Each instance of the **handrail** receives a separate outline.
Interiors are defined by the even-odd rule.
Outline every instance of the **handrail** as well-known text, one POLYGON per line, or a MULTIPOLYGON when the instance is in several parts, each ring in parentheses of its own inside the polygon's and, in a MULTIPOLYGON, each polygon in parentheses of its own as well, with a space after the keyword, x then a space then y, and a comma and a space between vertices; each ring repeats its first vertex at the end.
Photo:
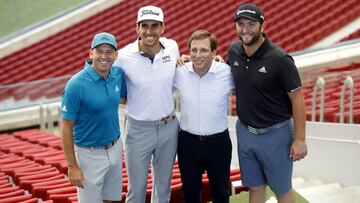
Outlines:
POLYGON ((326 83, 323 77, 318 77, 316 81, 312 95, 312 115, 311 120, 314 121, 316 120, 316 107, 315 109, 316 101, 316 96, 319 88, 321 89, 320 102, 320 116, 319 121, 322 122, 323 122, 324 118, 324 105, 325 87, 326 83))
POLYGON ((342 87, 341 93, 340 104, 340 123, 344 123, 344 102, 345 92, 346 88, 349 88, 350 93, 349 98, 349 123, 353 123, 353 103, 354 85, 352 77, 348 76, 344 81, 344 83, 342 87))

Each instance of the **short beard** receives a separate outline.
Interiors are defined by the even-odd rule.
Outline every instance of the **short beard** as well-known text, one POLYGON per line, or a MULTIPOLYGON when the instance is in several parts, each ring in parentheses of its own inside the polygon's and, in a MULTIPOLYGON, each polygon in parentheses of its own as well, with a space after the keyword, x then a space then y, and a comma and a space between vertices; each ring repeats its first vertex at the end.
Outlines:
POLYGON ((247 46, 250 46, 256 43, 259 39, 262 34, 261 30, 261 26, 260 25, 260 29, 257 33, 257 35, 254 35, 252 39, 249 43, 245 44, 244 41, 243 41, 241 36, 239 37, 242 43, 247 46))

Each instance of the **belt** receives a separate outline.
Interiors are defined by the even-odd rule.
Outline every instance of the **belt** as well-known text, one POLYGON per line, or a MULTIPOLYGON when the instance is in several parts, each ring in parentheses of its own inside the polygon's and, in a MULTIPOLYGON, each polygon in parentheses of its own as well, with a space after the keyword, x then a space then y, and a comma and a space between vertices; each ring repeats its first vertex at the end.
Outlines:
POLYGON ((80 148, 87 149, 95 150, 96 149, 105 149, 105 150, 109 149, 113 146, 114 146, 117 141, 119 140, 120 136, 117 137, 117 138, 113 140, 110 144, 102 145, 104 146, 93 146, 91 147, 87 146, 83 146, 76 144, 75 145, 80 148))
POLYGON ((155 126, 159 126, 168 124, 168 123, 176 118, 175 112, 171 112, 169 115, 162 118, 158 120, 152 121, 145 121, 137 120, 128 116, 127 117, 128 121, 137 125, 155 126))
POLYGON ((169 122, 175 119, 176 118, 175 114, 171 114, 167 116, 162 118, 160 121, 162 121, 164 124, 165 125, 169 122))
POLYGON ((181 130, 185 135, 194 139, 201 141, 205 141, 217 139, 225 137, 228 133, 227 134, 228 130, 227 128, 225 131, 218 133, 206 135, 198 135, 190 133, 186 131, 181 130))
POLYGON ((290 119, 284 121, 283 122, 277 123, 271 126, 264 128, 256 128, 248 125, 241 121, 240 121, 249 131, 250 132, 254 134, 262 134, 271 132, 286 125, 287 124, 292 120, 290 119))

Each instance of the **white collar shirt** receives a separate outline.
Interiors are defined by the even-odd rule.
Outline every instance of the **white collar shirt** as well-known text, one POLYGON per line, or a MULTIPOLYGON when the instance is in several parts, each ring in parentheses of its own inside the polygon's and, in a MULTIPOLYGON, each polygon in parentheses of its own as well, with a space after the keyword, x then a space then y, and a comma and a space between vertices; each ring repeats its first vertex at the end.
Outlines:
POLYGON ((192 62, 188 62, 184 66, 177 68, 174 81, 174 87, 180 94, 180 110, 181 114, 180 119, 180 125, 181 129, 196 135, 209 135, 221 132, 227 129, 228 125, 227 112, 228 112, 229 96, 234 88, 230 67, 226 64, 213 61, 209 71, 201 77, 194 72, 192 62))
POLYGON ((175 73, 176 62, 179 57, 178 44, 173 40, 161 37, 160 42, 162 46, 161 50, 156 54, 153 60, 143 55, 139 50, 139 42, 138 40, 126 46, 118 51, 118 58, 113 65, 123 69, 125 74, 127 90, 127 97, 126 114, 134 119, 144 121, 155 121, 167 116, 174 110, 174 102, 172 92, 173 81, 175 73))

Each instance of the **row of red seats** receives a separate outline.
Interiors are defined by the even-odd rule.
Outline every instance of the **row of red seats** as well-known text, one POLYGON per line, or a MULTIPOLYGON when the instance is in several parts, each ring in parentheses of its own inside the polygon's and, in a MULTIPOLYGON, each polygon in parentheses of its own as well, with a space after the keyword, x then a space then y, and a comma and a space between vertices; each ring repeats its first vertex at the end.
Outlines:
MULTIPOLYGON (((353 79, 354 84, 353 111, 353 115, 354 123, 359 123, 360 117, 359 113, 360 107, 360 62, 354 62, 356 63, 329 68, 317 69, 310 71, 304 72, 302 77, 306 78, 303 82, 303 90, 305 99, 306 111, 307 120, 311 120, 312 110, 312 102, 313 92, 315 85, 316 79, 319 77, 323 77, 325 81, 324 113, 324 121, 331 122, 340 122, 340 101, 341 93, 345 79, 349 76, 353 79)), ((349 122, 349 97, 350 93, 347 88, 345 92, 344 103, 344 112, 345 122, 349 122)), ((316 120, 319 120, 320 114, 320 91, 318 91, 316 95, 316 120)))
MULTIPOLYGON (((18 192, 23 191, 29 191, 33 198, 40 198, 44 200, 51 200, 55 203, 60 202, 77 202, 76 191, 76 187, 71 185, 69 181, 65 176, 67 172, 67 167, 61 146, 51 146, 45 143, 51 143, 61 138, 51 134, 42 132, 36 129, 35 129, 14 132, 12 135, 8 134, 0 134, 0 141, 0 171, 11 177, 14 183, 19 188, 13 190, 18 192), (60 168, 59 163, 64 163, 60 168)), ((182 202, 181 191, 182 184, 180 177, 180 173, 177 162, 175 161, 171 183, 171 202, 182 202)), ((206 174, 203 175, 203 188, 202 197, 204 201, 211 201, 209 181, 206 174)), ((123 202, 125 201, 128 181, 125 162, 123 157, 123 202)), ((149 171, 146 199, 146 202, 150 202, 152 188, 151 167, 149 171)), ((231 176, 230 181, 234 181, 242 179, 241 178, 239 169, 231 171, 231 176)), ((236 192, 246 191, 247 187, 239 187, 236 192)), ((230 182, 229 184, 230 191, 230 182)))
POLYGON ((360 29, 357 30, 344 38, 340 40, 342 42, 354 39, 359 39, 360 37, 360 29))
POLYGON ((15 190, 14 192, 8 193, 9 197, 8 199, 0 200, 0 202, 19 202, 23 200, 27 200, 24 202, 38 202, 38 199, 42 199, 45 202, 64 203, 62 202, 77 202, 76 187, 71 185, 69 181, 62 172, 55 167, 47 163, 47 159, 52 161, 64 159, 61 147, 57 146, 57 148, 49 147, 46 143, 51 143, 60 139, 59 137, 36 130, 28 130, 14 133, 13 135, 5 134, 0 135, 0 171, 12 178, 12 183, 7 190, 15 190), (24 192, 29 193, 27 194, 16 195, 24 192), (71 196, 71 201, 69 199, 71 196))
MULTIPOLYGON (((110 32, 116 35, 120 47, 135 40, 136 33, 134 27, 137 9, 147 3, 141 0, 122 1, 112 7, 66 29, 37 43, 0 59, 0 84, 12 84, 24 81, 29 81, 66 75, 71 75, 82 68, 84 60, 88 58, 89 43, 94 33, 102 31, 110 32)), ((289 51, 303 49, 354 19, 358 16, 360 5, 356 1, 346 0, 325 1, 321 0, 314 1, 308 0, 298 3, 288 0, 281 2, 261 0, 256 4, 263 6, 268 23, 267 30, 268 37, 289 51), (342 13, 337 20, 330 20, 334 13, 342 13), (300 13, 297 18, 288 18, 295 13, 300 13), (321 13, 329 10, 333 11, 321 13)), ((157 0, 151 3, 162 7, 166 15, 166 23, 167 31, 164 35, 178 41, 182 53, 187 53, 187 39, 194 30, 202 28, 213 32, 219 39, 218 53, 224 55, 230 42, 237 38, 232 21, 235 8, 246 1, 224 0, 205 1, 177 0, 170 2, 161 0, 157 0)))
MULTIPOLYGON (((325 81, 324 113, 324 121, 329 122, 340 122, 340 113, 341 93, 343 86, 344 81, 349 75, 353 80, 354 84, 353 103, 353 119, 354 123, 360 123, 360 62, 356 62, 348 65, 338 66, 330 68, 325 68, 317 69, 306 71, 301 73, 302 83, 302 87, 305 101, 306 113, 306 117, 310 122, 312 115, 312 103, 313 91, 316 84, 316 79, 319 77, 323 77, 325 81)), ((346 88, 344 99, 344 122, 348 122, 350 112, 349 107, 350 91, 346 88)), ((319 90, 316 95, 316 109, 315 107, 316 120, 318 121, 320 117, 320 96, 321 92, 319 90)), ((234 94, 231 99, 231 111, 232 115, 236 115, 236 98, 234 94)))
POLYGON ((27 160, 26 158, 17 156, 13 154, 9 154, 1 152, 0 155, 0 170, 2 174, 6 174, 7 177, 11 177, 11 179, 1 180, 4 182, 0 188, 0 203, 38 202, 39 198, 48 203, 54 202, 55 203, 61 203, 65 201, 57 201, 57 195, 64 193, 65 187, 64 189, 65 184, 62 185, 62 191, 52 190, 48 187, 44 190, 43 184, 56 180, 57 181, 62 181, 67 184, 67 190, 75 190, 75 197, 76 195, 76 188, 70 185, 70 182, 61 174, 55 168, 48 165, 42 165, 33 161, 27 160))

